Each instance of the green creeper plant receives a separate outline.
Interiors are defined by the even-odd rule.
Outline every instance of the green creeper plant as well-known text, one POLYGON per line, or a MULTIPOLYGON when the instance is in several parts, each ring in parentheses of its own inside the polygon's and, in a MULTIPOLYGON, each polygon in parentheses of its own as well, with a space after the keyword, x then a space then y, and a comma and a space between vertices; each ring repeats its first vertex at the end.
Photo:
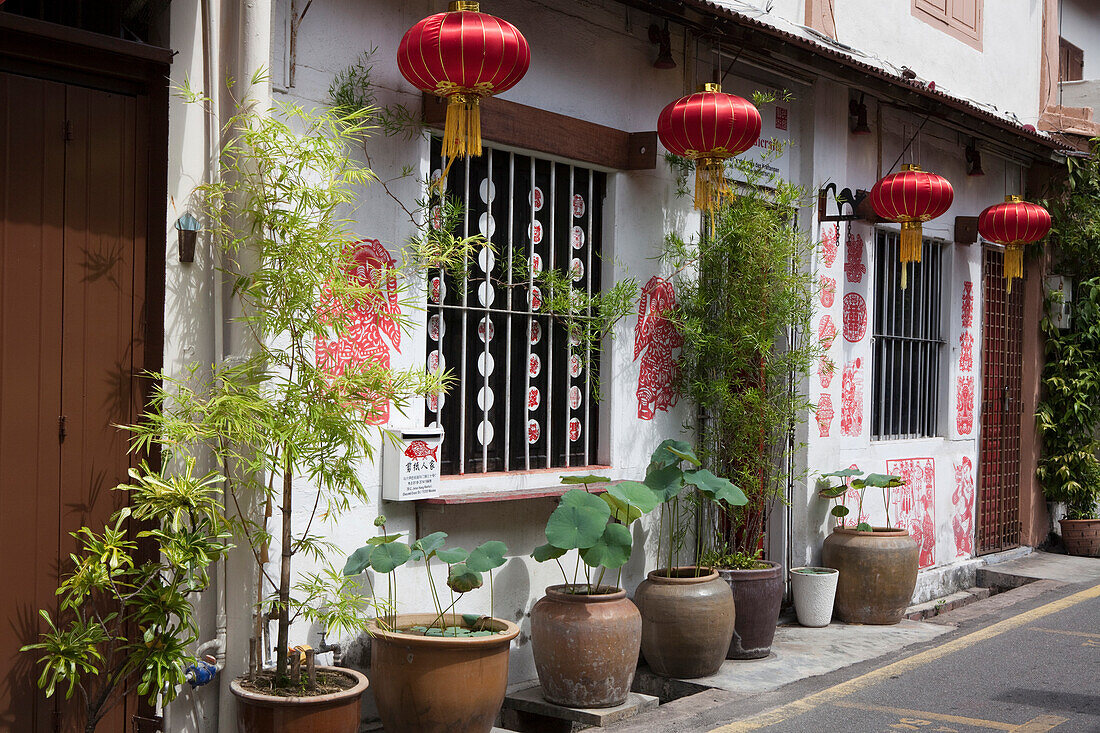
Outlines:
POLYGON ((134 691, 155 706, 173 700, 185 679, 185 670, 197 661, 187 648, 198 637, 192 598, 209 586, 208 568, 228 552, 228 530, 220 507, 221 477, 215 473, 196 475, 194 461, 186 461, 181 471, 167 476, 145 464, 128 472, 132 483, 117 485, 113 490, 129 492, 129 505, 115 512, 100 533, 86 526, 71 534, 81 548, 71 556, 72 566, 57 589, 58 611, 39 610, 48 628, 39 642, 25 646, 22 651, 41 653, 42 670, 37 682, 49 698, 62 689, 67 700, 79 692, 85 733, 92 733, 106 714, 134 691))

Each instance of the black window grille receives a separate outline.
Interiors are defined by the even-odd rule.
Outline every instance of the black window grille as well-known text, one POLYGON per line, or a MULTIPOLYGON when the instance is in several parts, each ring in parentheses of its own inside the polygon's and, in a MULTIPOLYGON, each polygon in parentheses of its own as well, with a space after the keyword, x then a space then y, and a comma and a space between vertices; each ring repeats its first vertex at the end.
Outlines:
MULTIPOLYGON (((428 398, 426 421, 445 428, 440 470, 446 475, 583 466, 594 462, 598 451, 597 352, 579 353, 562 324, 542 313, 538 286, 529 271, 548 267, 570 274, 571 286, 590 295, 600 292, 602 204, 605 193, 605 174, 577 166, 486 147, 481 157, 456 161, 449 171, 445 190, 466 204, 461 235, 483 234, 493 245, 492 254, 483 252, 468 266, 465 283, 449 273, 430 271, 427 317, 426 362, 430 370, 440 365, 453 371, 456 381, 447 394, 428 398), (528 267, 509 267, 514 252, 528 267)), ((440 141, 433 137, 430 162, 437 173, 443 166, 440 141)))
POLYGON ((876 289, 874 315, 872 416, 871 437, 876 440, 929 437, 939 435, 938 419, 943 340, 941 336, 941 246, 928 239, 923 240, 921 264, 909 264, 907 289, 900 288, 899 236, 897 232, 876 230, 876 289))

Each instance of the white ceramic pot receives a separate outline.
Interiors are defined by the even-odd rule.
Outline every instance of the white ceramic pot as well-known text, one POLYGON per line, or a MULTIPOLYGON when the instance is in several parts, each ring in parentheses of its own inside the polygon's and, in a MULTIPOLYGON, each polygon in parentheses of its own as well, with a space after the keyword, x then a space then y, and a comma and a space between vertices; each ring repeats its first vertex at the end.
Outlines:
POLYGON ((791 570, 792 593, 798 621, 801 625, 809 627, 823 627, 828 625, 831 619, 839 575, 838 571, 832 568, 816 567, 799 567, 791 570))

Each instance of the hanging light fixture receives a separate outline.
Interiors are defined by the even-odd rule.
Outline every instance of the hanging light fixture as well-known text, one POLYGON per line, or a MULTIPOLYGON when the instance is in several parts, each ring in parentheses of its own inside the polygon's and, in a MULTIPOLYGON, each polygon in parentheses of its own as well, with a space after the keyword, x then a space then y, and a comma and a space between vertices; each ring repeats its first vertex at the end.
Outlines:
POLYGON ((648 32, 650 42, 658 46, 658 55, 653 64, 653 68, 662 69, 669 69, 676 68, 676 64, 671 51, 671 40, 668 21, 666 19, 663 29, 658 26, 655 23, 650 25, 648 32))
POLYGON ((479 11, 479 2, 463 1, 449 3, 449 11, 432 15, 418 22, 406 32, 399 45, 397 56, 399 70, 408 81, 422 91, 448 99, 442 153, 449 159, 481 155, 479 99, 507 91, 522 79, 530 66, 530 48, 524 36, 510 23, 479 11))
POLYGON ((1005 246, 1004 265, 1004 276, 1007 282, 1006 289, 1008 294, 1012 293, 1012 279, 1023 278, 1023 251, 1024 245, 1036 242, 1045 237, 1051 227, 1051 217, 1045 208, 1037 204, 1026 202, 1018 195, 1008 195, 1003 203, 988 207, 979 215, 978 226, 979 232, 985 239, 1005 246))
POLYGON ((694 207, 713 212, 718 206, 722 197, 731 193, 725 177, 725 160, 751 148, 759 138, 762 122, 760 113, 751 102, 738 96, 722 92, 719 83, 706 83, 702 90, 674 101, 664 108, 658 118, 657 131, 662 144, 673 154, 693 160, 696 165, 696 173, 694 207))
POLYGON ((985 174, 982 165, 982 158, 975 141, 972 140, 965 149, 965 158, 968 176, 984 176, 985 174))
POLYGON ((872 207, 878 216, 901 224, 900 247, 900 260, 902 265, 901 288, 906 290, 908 262, 921 262, 922 223, 940 216, 949 209, 953 200, 953 189, 949 181, 941 176, 922 171, 918 165, 903 164, 900 172, 886 176, 875 184, 869 196, 872 207))
POLYGON ((851 134, 856 135, 869 135, 871 132, 868 122, 868 111, 867 106, 864 100, 864 94, 861 92, 859 100, 851 99, 849 103, 849 112, 850 116, 855 118, 855 122, 851 129, 851 134))

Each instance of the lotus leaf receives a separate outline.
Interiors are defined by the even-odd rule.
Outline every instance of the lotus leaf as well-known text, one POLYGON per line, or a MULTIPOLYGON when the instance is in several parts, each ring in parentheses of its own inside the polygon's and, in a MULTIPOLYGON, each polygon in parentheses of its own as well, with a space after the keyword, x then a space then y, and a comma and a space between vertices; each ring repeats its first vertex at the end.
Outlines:
POLYGON ((370 565, 376 572, 388 573, 403 565, 410 559, 411 549, 406 543, 392 542, 374 547, 370 554, 370 565))
POLYGON ((612 480, 608 477, 590 474, 582 476, 564 476, 560 479, 562 484, 570 485, 574 485, 598 483, 606 483, 612 480))
POLYGON ((614 523, 608 523, 602 535, 594 545, 581 551, 581 558, 589 567, 596 567, 600 566, 610 569, 619 568, 629 560, 631 554, 632 538, 629 528, 623 525, 614 523))
POLYGON ((372 537, 367 540, 367 545, 372 546, 377 546, 394 542, 401 538, 403 536, 400 534, 384 535, 372 537))
POLYGON ((439 530, 415 541, 412 545, 412 554, 411 559, 417 561, 432 557, 437 550, 443 547, 447 534, 439 530))
POLYGON ((687 461, 697 466, 701 463, 689 442, 668 439, 662 442, 654 451, 651 457, 651 468, 661 468, 678 465, 681 461, 687 461))
POLYGON ((342 572, 346 576, 351 576, 358 575, 370 566, 370 553, 373 548, 369 545, 357 549, 347 560, 342 572))
POLYGON ((731 506, 742 506, 747 504, 747 498, 741 490, 726 478, 719 477, 706 469, 698 469, 685 473, 685 482, 695 486, 711 499, 724 502, 731 506))
POLYGON ((597 496, 575 489, 566 493, 562 498, 562 502, 553 512, 547 522, 546 529, 546 536, 550 544, 562 549, 581 549, 590 547, 598 541, 611 514, 611 510, 606 503, 597 496))
POLYGON ((662 502, 667 502, 679 495, 683 487, 683 473, 677 464, 659 468, 650 467, 645 478, 644 483, 659 497, 662 502))
POLYGON ((505 555, 507 548, 503 542, 492 540, 484 543, 472 551, 466 561, 467 567, 476 572, 487 572, 501 566, 505 563, 505 555))
POLYGON ((847 506, 842 505, 838 505, 833 507, 830 513, 835 517, 844 517, 848 515, 850 511, 847 506))
POLYGON ((642 516, 641 510, 636 507, 613 496, 609 491, 600 495, 600 498, 608 505, 611 510, 611 515, 615 520, 624 524, 629 524, 636 520, 642 516))
POLYGON ((550 560, 558 558, 565 554, 567 550, 559 548, 548 543, 543 545, 536 547, 531 554, 532 558, 541 563, 550 560))
POLYGON ((607 493, 639 510, 643 515, 655 509, 661 502, 661 498, 649 487, 643 483, 634 481, 623 481, 610 487, 607 493))
POLYGON ((451 566, 447 581, 447 584, 450 589, 460 594, 468 592, 482 586, 483 582, 481 573, 469 569, 465 563, 460 562, 451 566))
POLYGON ((467 558, 469 554, 464 548, 458 547, 454 548, 440 549, 436 551, 436 555, 440 560, 449 565, 464 562, 467 558))

